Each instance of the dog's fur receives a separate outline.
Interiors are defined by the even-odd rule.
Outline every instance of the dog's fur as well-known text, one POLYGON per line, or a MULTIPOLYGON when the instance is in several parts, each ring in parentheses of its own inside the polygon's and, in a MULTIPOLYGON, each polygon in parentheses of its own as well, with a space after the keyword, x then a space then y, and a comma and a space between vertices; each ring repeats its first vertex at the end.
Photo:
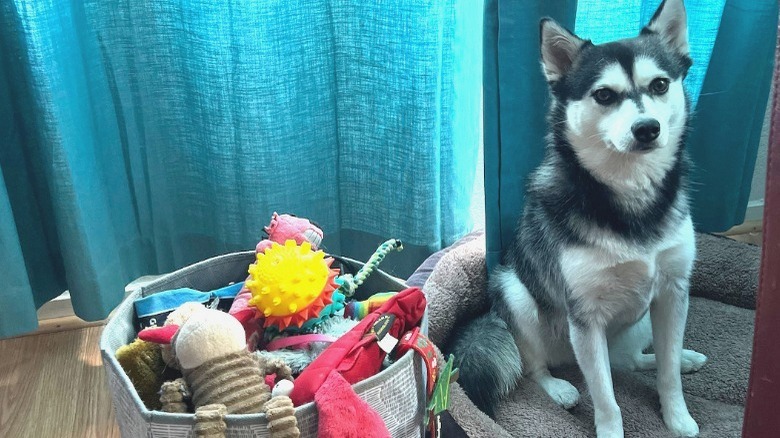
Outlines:
POLYGON ((665 0, 638 37, 599 45, 578 38, 550 19, 541 22, 541 59, 551 92, 548 145, 543 162, 530 177, 525 206, 515 240, 504 256, 503 265, 492 273, 489 290, 490 312, 456 332, 450 349, 460 361, 461 383, 471 398, 486 412, 513 387, 520 373, 536 382, 559 404, 567 409, 578 403, 580 393, 569 382, 552 377, 548 368, 577 361, 593 400, 598 437, 623 436, 622 417, 614 396, 610 366, 633 370, 657 369, 662 416, 668 428, 677 436, 696 436, 700 429, 689 413, 683 396, 680 373, 698 370, 706 361, 706 356, 682 348, 688 305, 688 281, 695 255, 694 235, 686 191, 687 159, 684 152, 689 106, 682 82, 690 66, 685 9, 681 0, 665 0), (642 352, 653 343, 655 355, 642 352))

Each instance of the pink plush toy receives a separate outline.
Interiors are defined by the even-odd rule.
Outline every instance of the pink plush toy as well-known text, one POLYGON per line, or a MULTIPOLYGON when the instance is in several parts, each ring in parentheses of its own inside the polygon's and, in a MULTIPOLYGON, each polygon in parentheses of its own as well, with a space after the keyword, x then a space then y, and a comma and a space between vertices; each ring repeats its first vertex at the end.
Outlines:
MULTIPOLYGON (((260 253, 271 247, 273 243, 283 244, 288 240, 293 240, 299 245, 305 242, 310 242, 313 251, 317 251, 323 240, 323 233, 321 229, 307 219, 285 214, 280 215, 274 211, 269 225, 264 228, 269 237, 259 242, 256 247, 256 253, 260 253)), ((262 334, 262 327, 256 309, 247 305, 252 296, 250 291, 245 285, 236 296, 228 312, 240 321, 246 332, 246 338, 250 351, 253 351, 262 334)))
POLYGON ((280 215, 274 211, 270 224, 264 228, 269 237, 261 241, 257 244, 256 249, 257 253, 263 252, 274 243, 283 244, 288 240, 293 240, 299 245, 305 242, 309 242, 312 246, 312 250, 318 250, 323 238, 323 233, 321 229, 306 218, 300 218, 287 214, 280 215))

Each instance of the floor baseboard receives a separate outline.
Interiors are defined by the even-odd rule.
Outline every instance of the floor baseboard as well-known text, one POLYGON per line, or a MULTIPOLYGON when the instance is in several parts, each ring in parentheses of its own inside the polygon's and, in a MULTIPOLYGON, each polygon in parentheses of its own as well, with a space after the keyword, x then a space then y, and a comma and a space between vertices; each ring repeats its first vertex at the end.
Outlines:
POLYGON ((720 234, 728 236, 753 233, 758 233, 762 232, 762 227, 763 225, 762 220, 754 220, 752 221, 747 221, 739 225, 735 226, 728 230, 720 234))
MULTIPOLYGON (((76 315, 73 308, 69 291, 65 291, 39 308, 37 313, 39 328, 35 331, 22 336, 27 336, 62 331, 66 331, 101 325, 105 324, 106 320, 96 321, 84 321, 76 315)), ((159 275, 142 276, 125 286, 125 298, 137 289, 160 277, 159 275)))

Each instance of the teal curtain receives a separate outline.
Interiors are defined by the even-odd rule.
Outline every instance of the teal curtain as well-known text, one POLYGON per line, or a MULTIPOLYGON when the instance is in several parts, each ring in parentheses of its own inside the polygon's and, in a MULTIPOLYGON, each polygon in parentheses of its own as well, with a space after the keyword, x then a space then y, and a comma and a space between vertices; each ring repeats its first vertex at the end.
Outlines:
POLYGON ((474 177, 480 130, 482 1, 462 0, 359 2, 345 0, 265 1, 155 0, 98 0, 34 1, 2 1, 0 15, 0 263, 5 281, 0 290, 0 338, 35 329, 37 306, 68 289, 77 315, 89 321, 103 318, 123 297, 124 284, 137 276, 168 271, 219 253, 253 248, 274 210, 311 218, 325 230, 327 251, 364 258, 386 237, 402 238, 407 250, 387 260, 385 267, 402 277, 427 255, 470 231, 469 201, 474 177))
MULTIPOLYGON (((770 87, 778 12, 777 0, 686 0, 690 43, 694 65, 685 81, 695 109, 688 149, 694 161, 692 180, 694 221, 699 231, 723 231, 744 220, 765 110, 770 87)), ((539 18, 551 16, 577 33, 598 43, 636 35, 652 16, 662 0, 533 0, 487 0, 485 5, 484 88, 485 113, 484 126, 486 212, 486 233, 489 266, 499 263, 502 252, 511 240, 523 203, 525 176, 541 161, 544 151, 545 120, 548 92, 539 64, 539 18)))

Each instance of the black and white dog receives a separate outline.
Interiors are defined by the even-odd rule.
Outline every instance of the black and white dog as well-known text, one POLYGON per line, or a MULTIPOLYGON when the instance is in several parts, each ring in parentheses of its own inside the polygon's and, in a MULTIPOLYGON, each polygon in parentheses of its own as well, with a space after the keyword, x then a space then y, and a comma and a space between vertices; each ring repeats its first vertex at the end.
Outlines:
POLYGON ((594 404, 596 432, 599 437, 623 437, 622 416, 614 396, 610 367, 634 370, 656 369, 663 420, 676 436, 696 436, 700 429, 689 413, 683 396, 680 373, 696 371, 707 361, 704 355, 682 348, 687 315, 689 277, 695 257, 694 233, 686 191, 687 158, 684 152, 689 106, 682 82, 691 64, 683 0, 665 0, 638 37, 597 45, 579 38, 548 18, 541 21, 541 61, 551 92, 548 144, 544 160, 529 179, 525 206, 514 242, 505 255, 503 265, 492 273, 488 294, 492 309, 457 332, 449 348, 460 361, 461 383, 471 398, 489 414, 498 399, 513 388, 521 374, 533 380, 559 405, 568 408, 578 403, 579 391, 568 382, 551 376, 548 368, 576 361, 584 376, 594 404), (653 342, 654 354, 643 353, 653 342))

